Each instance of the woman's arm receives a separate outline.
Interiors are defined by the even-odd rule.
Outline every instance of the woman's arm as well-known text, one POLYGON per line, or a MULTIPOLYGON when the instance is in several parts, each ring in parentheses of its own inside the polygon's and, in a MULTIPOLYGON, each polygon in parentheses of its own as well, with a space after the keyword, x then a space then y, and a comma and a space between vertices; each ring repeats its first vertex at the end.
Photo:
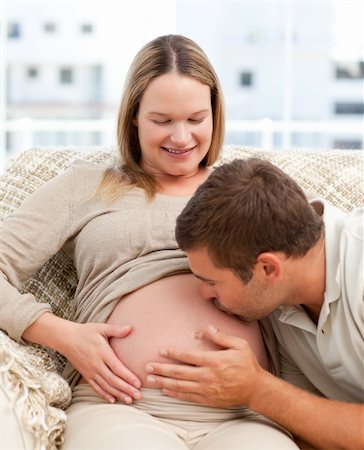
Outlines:
POLYGON ((114 337, 125 338, 131 331, 131 327, 118 325, 89 323, 85 324, 80 324, 60 318, 50 313, 45 313, 24 331, 23 338, 28 341, 48 346, 65 356, 72 365, 89 383, 98 394, 113 404, 117 398, 128 404, 132 403, 134 399, 141 399, 140 389, 141 384, 138 378, 122 364, 109 345, 109 338, 114 337))
MULTIPOLYGON (((50 305, 36 301, 33 295, 29 293, 21 294, 20 289, 23 283, 64 246, 65 242, 76 232, 75 217, 75 190, 80 197, 79 186, 75 186, 77 177, 73 166, 43 185, 26 199, 20 207, 0 224, 0 327, 8 332, 9 336, 18 341, 25 340, 47 346, 64 355, 71 363, 90 383, 99 394, 109 400, 117 398, 129 402, 132 397, 137 398, 141 395, 132 384, 139 387, 140 382, 116 357, 108 342, 110 336, 126 336, 131 330, 104 324, 78 324, 58 317, 52 314, 50 305)), ((90 196, 86 191, 85 196, 90 196)))
POLYGON ((64 172, 43 185, 32 194, 26 198, 20 207, 2 221, 0 225, 0 327, 6 331, 15 341, 20 341, 25 329, 47 311, 51 313, 51 305, 38 302, 31 293, 20 294, 21 286, 45 263, 62 248, 69 235, 72 219, 72 196, 74 172, 72 167, 64 172))

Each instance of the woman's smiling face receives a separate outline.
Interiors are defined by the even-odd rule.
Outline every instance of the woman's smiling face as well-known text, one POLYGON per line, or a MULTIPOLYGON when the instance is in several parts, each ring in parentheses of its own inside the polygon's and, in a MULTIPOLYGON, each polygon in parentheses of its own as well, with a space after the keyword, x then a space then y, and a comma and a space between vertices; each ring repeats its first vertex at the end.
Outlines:
POLYGON ((211 144, 213 125, 210 88, 193 78, 171 72, 156 78, 149 84, 142 97, 135 123, 138 128, 138 134, 141 151, 141 165, 146 172, 155 177, 172 176, 192 176, 198 172, 200 163, 207 154, 211 144))

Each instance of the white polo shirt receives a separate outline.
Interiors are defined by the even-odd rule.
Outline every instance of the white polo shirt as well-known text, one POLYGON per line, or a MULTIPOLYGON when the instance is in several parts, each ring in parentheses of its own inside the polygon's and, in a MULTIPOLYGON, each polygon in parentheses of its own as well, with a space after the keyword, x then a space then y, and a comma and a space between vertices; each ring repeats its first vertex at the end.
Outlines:
POLYGON ((321 203, 324 209, 323 217, 325 228, 326 286, 324 301, 317 326, 301 306, 282 306, 272 313, 270 318, 278 342, 281 358, 281 377, 297 386, 339 401, 359 402, 364 400, 364 336, 363 281, 363 208, 358 208, 349 213, 344 213, 323 200, 319 199, 311 202, 313 204, 317 202, 321 203))

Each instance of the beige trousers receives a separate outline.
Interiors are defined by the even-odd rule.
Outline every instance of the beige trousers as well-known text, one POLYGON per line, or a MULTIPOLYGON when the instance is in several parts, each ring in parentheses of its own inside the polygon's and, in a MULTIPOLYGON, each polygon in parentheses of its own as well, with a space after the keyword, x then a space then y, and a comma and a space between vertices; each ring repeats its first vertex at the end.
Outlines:
POLYGON ((122 403, 110 404, 106 402, 95 393, 88 384, 80 384, 75 387, 72 402, 67 411, 67 425, 63 450, 185 450, 189 449, 198 450, 297 450, 298 448, 286 432, 271 421, 245 408, 220 409, 207 407, 170 398, 164 395, 157 389, 142 389, 143 399, 129 406, 122 403))

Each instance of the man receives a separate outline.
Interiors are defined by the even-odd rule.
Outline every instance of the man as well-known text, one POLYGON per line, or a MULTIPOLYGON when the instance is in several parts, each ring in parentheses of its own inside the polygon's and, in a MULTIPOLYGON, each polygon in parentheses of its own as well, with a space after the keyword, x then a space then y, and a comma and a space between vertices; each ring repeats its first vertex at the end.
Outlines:
POLYGON ((201 281, 201 291, 204 297, 213 301, 222 309, 237 315, 247 321, 269 317, 277 340, 281 363, 281 379, 262 369, 244 340, 228 335, 210 325, 206 336, 224 349, 216 352, 181 352, 174 349, 163 350, 163 354, 186 365, 149 363, 146 367, 156 387, 161 387, 167 395, 213 406, 232 406, 243 404, 275 421, 290 431, 300 442, 327 449, 364 449, 364 385, 363 250, 363 208, 357 208, 347 215, 321 199, 309 203, 300 187, 287 175, 269 162, 253 158, 248 160, 235 160, 216 169, 197 191, 178 218, 176 232, 177 241, 188 257, 191 269, 201 281))

